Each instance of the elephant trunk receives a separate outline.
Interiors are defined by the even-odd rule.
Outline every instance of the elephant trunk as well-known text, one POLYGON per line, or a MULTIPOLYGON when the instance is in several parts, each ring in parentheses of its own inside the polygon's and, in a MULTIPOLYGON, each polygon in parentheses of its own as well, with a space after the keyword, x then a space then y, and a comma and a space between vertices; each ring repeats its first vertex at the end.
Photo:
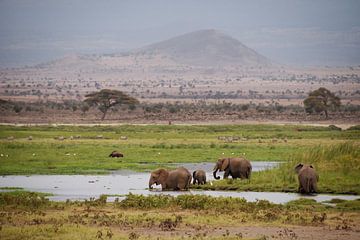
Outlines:
POLYGON ((218 170, 218 168, 216 168, 213 173, 214 178, 218 180, 221 178, 218 176, 216 176, 216 174, 218 170))
POLYGON ((149 189, 153 189, 152 185, 154 184, 150 179, 149 184, 149 189))

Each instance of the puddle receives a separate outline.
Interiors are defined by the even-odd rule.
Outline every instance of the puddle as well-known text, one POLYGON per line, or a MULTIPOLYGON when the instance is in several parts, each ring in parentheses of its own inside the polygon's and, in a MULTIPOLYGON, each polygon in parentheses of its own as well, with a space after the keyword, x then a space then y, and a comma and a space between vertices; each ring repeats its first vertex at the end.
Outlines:
MULTIPOLYGON (((202 194, 212 196, 221 196, 242 197, 249 201, 255 201, 258 199, 263 199, 275 203, 284 203, 304 197, 314 199, 317 201, 323 201, 330 200, 334 198, 349 200, 360 198, 359 196, 347 195, 331 195, 321 194, 314 196, 306 196, 294 193, 264 192, 240 192, 218 191, 203 191, 195 190, 183 192, 176 192, 170 191, 162 192, 159 185, 152 191, 147 190, 149 177, 149 173, 139 173, 128 171, 119 171, 108 175, 35 175, 27 176, 13 175, 0 177, 0 187, 21 187, 28 191, 45 192, 55 194, 48 199, 55 201, 78 200, 84 200, 93 197, 97 198, 102 194, 122 196, 129 193, 146 195, 157 194, 169 194, 175 196, 182 194, 202 194)), ((192 171, 200 168, 206 170, 208 179, 213 181, 212 172, 214 163, 201 163, 197 164, 181 164, 192 172, 192 171)), ((261 162, 252 162, 254 171, 262 170, 273 167, 279 163, 261 162)), ((116 197, 109 197, 108 201, 114 201, 116 197)))

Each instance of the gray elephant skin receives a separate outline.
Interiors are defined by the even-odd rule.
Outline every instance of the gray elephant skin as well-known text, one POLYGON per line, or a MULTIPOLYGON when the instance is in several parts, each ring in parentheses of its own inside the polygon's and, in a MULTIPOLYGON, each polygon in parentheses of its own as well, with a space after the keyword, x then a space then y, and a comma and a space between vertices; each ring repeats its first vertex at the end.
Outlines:
POLYGON ((199 186, 200 185, 206 184, 206 175, 205 171, 201 170, 197 170, 193 172, 193 183, 195 186, 196 182, 199 186))
POLYGON ((217 171, 225 171, 223 178, 226 179, 230 175, 234 179, 238 178, 245 179, 250 179, 252 168, 251 163, 247 160, 244 158, 239 157, 241 158, 222 158, 218 160, 214 168, 213 175, 215 179, 220 179, 220 177, 216 176, 217 171))
POLYGON ((152 184, 161 185, 163 191, 164 190, 188 190, 192 179, 192 177, 190 173, 186 168, 182 167, 181 167, 174 170, 158 169, 152 172, 149 181, 149 189, 152 189, 152 184))
POLYGON ((295 167, 295 171, 298 175, 299 186, 298 191, 305 194, 317 193, 317 182, 319 181, 319 177, 316 171, 312 165, 308 165, 300 163, 295 167))

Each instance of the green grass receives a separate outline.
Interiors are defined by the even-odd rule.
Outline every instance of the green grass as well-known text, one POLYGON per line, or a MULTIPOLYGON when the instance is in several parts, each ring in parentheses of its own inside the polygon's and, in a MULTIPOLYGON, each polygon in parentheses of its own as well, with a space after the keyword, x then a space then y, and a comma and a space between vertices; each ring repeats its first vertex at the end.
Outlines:
POLYGON ((228 179, 217 181, 213 181, 212 185, 208 184, 200 186, 196 186, 197 188, 217 190, 237 190, 242 191, 246 190, 253 191, 272 191, 293 192, 297 191, 298 184, 296 175, 293 168, 299 163, 303 163, 312 164, 319 174, 318 191, 320 193, 360 194, 360 149, 358 144, 350 142, 326 146, 319 146, 311 148, 304 152, 293 155, 286 163, 282 164, 277 168, 253 173, 250 181, 237 179, 228 179))
POLYGON ((215 162, 220 156, 233 156, 245 154, 250 160, 275 161, 285 160, 294 153, 307 151, 309 147, 317 143, 327 145, 333 143, 340 143, 346 141, 356 141, 360 139, 360 131, 356 130, 346 131, 337 131, 327 127, 315 127, 288 125, 283 126, 269 125, 211 125, 207 126, 155 125, 142 126, 138 125, 124 125, 120 126, 96 126, 92 127, 78 126, 35 126, 31 127, 21 126, 0 126, 0 174, 100 174, 107 173, 112 170, 127 169, 142 171, 165 166, 170 163, 201 162, 215 162), (219 136, 238 136, 243 139, 236 142, 228 143, 218 139, 219 136), (107 157, 112 150, 117 150, 125 154, 125 158, 114 159, 107 157), (53 139, 62 135, 68 139, 62 141, 53 139), (76 136, 81 135, 81 139, 69 140, 70 136, 76 136), (120 136, 127 136, 129 140, 120 140, 120 136), (96 139, 97 135, 102 135, 104 139, 96 139), (27 136, 32 136, 33 140, 28 140, 27 136), (7 139, 14 136, 14 140, 7 139))

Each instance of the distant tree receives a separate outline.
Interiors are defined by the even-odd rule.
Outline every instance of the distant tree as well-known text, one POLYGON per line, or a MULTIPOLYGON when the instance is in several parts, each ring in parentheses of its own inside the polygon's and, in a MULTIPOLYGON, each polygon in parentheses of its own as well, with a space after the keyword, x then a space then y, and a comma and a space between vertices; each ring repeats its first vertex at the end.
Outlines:
POLYGON ((327 119, 328 117, 328 111, 332 109, 333 110, 335 110, 339 108, 341 103, 339 97, 335 96, 336 95, 328 90, 328 89, 322 87, 309 93, 309 95, 304 101, 305 111, 308 113, 319 113, 324 112, 326 117, 327 119))
POLYGON ((85 114, 90 108, 88 104, 89 103, 84 103, 86 102, 82 103, 80 106, 80 109, 83 115, 85 115, 85 114))
POLYGON ((91 106, 96 105, 103 114, 101 120, 104 120, 107 112, 111 107, 118 105, 124 105, 122 104, 131 105, 138 104, 139 102, 137 99, 130 96, 122 92, 117 90, 104 89, 98 92, 91 93, 85 96, 87 98, 83 101, 91 106))
POLYGON ((17 104, 16 103, 13 107, 13 110, 17 113, 22 112, 20 111, 24 108, 23 107, 17 104))

